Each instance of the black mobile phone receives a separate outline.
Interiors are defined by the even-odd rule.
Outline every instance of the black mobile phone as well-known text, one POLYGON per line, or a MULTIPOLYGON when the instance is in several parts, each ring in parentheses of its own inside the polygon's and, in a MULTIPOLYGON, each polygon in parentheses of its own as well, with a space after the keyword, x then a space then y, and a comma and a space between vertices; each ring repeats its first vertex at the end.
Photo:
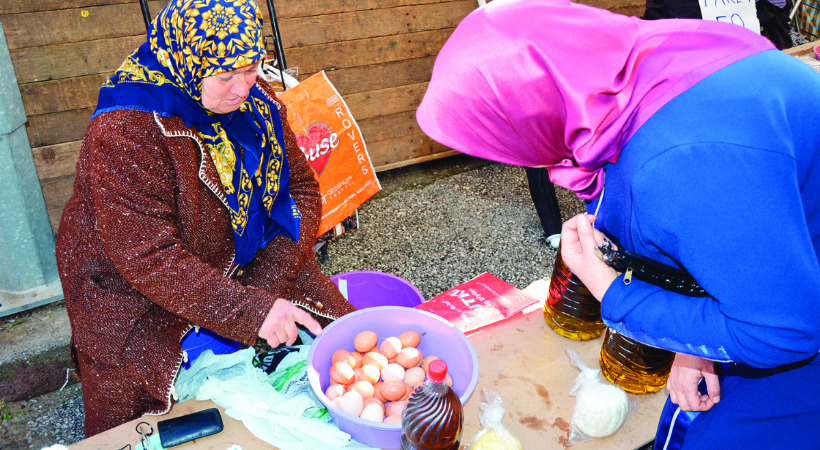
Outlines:
POLYGON ((223 430, 223 423, 218 409, 214 408, 208 409, 173 418, 160 421, 157 424, 161 445, 166 448, 174 446, 217 433, 223 430))

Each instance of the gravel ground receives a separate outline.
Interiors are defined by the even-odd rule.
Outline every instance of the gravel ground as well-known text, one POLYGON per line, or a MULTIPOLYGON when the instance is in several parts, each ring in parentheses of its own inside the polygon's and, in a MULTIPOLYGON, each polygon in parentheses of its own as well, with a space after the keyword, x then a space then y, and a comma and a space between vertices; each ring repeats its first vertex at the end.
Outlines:
MULTIPOLYGON (((529 193, 524 169, 458 156, 435 162, 390 171, 379 175, 383 190, 359 209, 359 228, 330 241, 328 259, 321 267, 327 275, 359 270, 376 270, 395 274, 413 283, 427 299, 487 271, 522 289, 537 279, 550 276, 555 250, 547 245, 529 193)), ((38 449, 55 444, 69 445, 84 438, 82 426, 84 412, 80 384, 70 384, 62 390, 20 402, 0 403, 0 449, 38 449)), ((569 191, 557 188, 565 219, 584 210, 583 204, 569 191)))

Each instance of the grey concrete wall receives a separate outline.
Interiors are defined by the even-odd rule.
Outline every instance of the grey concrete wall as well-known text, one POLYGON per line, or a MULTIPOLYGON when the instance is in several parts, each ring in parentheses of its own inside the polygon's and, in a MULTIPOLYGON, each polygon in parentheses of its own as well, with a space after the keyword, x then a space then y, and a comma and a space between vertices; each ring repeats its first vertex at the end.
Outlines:
POLYGON ((55 243, 25 126, 27 119, 4 32, 0 23, 0 317, 61 299, 55 253, 55 243))

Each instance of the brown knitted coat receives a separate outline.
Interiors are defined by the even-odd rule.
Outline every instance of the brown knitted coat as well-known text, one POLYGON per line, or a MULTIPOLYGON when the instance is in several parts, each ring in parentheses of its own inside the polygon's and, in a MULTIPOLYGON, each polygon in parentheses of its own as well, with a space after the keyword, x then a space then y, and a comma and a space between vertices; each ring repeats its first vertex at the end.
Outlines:
MULTIPOLYGON (((284 126, 285 145, 290 171, 290 191, 302 215, 299 243, 279 235, 242 270, 231 270, 234 259, 233 233, 225 195, 213 162, 192 128, 188 128, 179 118, 168 118, 146 112, 122 109, 101 114, 89 123, 77 166, 74 193, 64 209, 57 240, 57 258, 68 314, 71 322, 73 347, 104 365, 126 365, 138 373, 150 395, 165 404, 165 410, 145 410, 153 415, 170 411, 172 385, 183 358, 180 340, 192 326, 202 326, 228 338, 254 345, 260 327, 276 298, 286 298, 310 311, 324 324, 355 309, 344 299, 332 281, 322 274, 312 251, 321 214, 321 200, 318 185, 287 123, 284 104, 276 100, 284 126)), ((81 375, 85 395, 112 395, 101 387, 81 375)), ((270 98, 274 98, 269 85, 260 79, 259 84, 270 98)))

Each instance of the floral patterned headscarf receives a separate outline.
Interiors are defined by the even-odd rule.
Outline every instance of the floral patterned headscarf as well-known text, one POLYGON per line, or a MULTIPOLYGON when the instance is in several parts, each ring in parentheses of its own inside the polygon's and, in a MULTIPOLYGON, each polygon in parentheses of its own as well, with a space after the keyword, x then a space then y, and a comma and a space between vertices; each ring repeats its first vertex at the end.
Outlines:
POLYGON ((288 190, 289 176, 287 160, 281 144, 284 140, 282 125, 275 102, 254 85, 249 96, 237 111, 227 114, 214 114, 201 105, 202 82, 204 78, 259 63, 265 56, 262 16, 257 5, 250 0, 171 0, 159 13, 149 28, 147 41, 127 57, 114 76, 102 86, 94 117, 108 111, 125 108, 152 112, 164 116, 181 118, 189 126, 194 127, 216 166, 226 195, 223 201, 231 211, 237 265, 248 264, 258 250, 280 233, 297 241, 301 216, 288 190))

